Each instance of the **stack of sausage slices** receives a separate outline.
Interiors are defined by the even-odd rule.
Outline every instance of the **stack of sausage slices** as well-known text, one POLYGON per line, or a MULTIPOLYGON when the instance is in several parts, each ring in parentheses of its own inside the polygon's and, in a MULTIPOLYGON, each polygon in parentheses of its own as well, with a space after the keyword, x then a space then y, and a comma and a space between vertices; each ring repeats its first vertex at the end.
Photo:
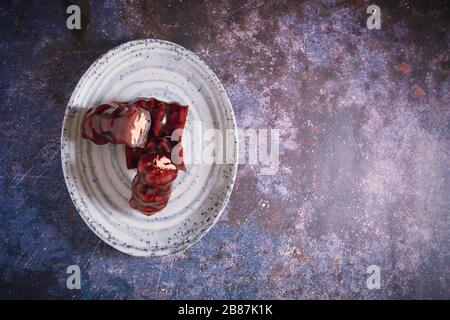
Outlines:
POLYGON ((189 108, 176 102, 166 102, 153 98, 139 98, 129 102, 116 102, 109 104, 101 104, 95 107, 88 109, 83 118, 81 131, 84 138, 89 140, 96 144, 101 145, 108 143, 119 144, 125 144, 126 163, 128 169, 137 169, 137 173, 132 182, 132 195, 129 201, 130 206, 146 215, 152 215, 165 208, 169 200, 172 189, 172 182, 177 178, 178 170, 187 171, 183 159, 183 152, 181 140, 189 108))

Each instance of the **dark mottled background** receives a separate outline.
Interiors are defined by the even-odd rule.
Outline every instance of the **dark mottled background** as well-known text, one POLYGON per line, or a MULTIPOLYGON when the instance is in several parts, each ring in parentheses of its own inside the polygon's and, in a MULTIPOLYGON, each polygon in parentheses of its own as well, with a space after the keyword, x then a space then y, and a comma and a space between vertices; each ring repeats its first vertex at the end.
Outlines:
POLYGON ((226 298, 328 299, 333 298, 450 298, 450 279, 449 126, 450 120, 449 3, 445 1, 247 1, 176 1, 164 2, 154 1, 78 1, 83 13, 82 32, 69 32, 65 26, 67 1, 0 1, 0 118, 0 183, 0 298, 226 298), (141 38, 158 38, 173 41, 193 51, 211 66, 229 93, 240 128, 281 128, 281 168, 276 176, 261 176, 258 166, 240 166, 234 191, 228 206, 218 223, 202 240, 186 251, 159 259, 137 258, 124 255, 105 244, 92 233, 77 214, 64 184, 60 161, 59 137, 66 104, 78 80, 91 63, 107 50, 127 41, 141 38), (82 289, 71 291, 66 288, 66 267, 78 263, 82 272, 82 289), (368 30, 366 8, 373 2, 381 7, 382 30, 368 30), (372 264, 381 266, 381 290, 367 290, 365 269, 372 264))

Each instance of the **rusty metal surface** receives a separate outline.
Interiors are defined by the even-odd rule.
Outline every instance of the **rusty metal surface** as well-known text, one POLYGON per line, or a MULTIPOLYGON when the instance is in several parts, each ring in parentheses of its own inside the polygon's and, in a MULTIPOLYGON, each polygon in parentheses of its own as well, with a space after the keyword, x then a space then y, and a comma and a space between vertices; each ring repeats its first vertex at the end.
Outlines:
POLYGON ((0 102, 1 107, 0 182, 0 298, 7 298, 225 298, 329 299, 334 298, 450 298, 449 125, 450 121, 449 42, 449 6, 447 2, 401 1, 374 1, 382 10, 381 30, 368 30, 366 25, 368 1, 170 1, 81 1, 83 28, 81 32, 71 32, 65 27, 66 3, 5 1, 0 4, 0 102), (127 41, 142 38, 159 38, 175 42, 195 52, 214 70, 226 88, 235 110, 239 128, 281 128, 280 169, 276 176, 261 176, 259 166, 241 165, 230 203, 217 225, 198 243, 186 251, 160 259, 145 259, 126 256, 104 244, 87 227, 76 212, 65 187, 60 164, 59 136, 66 103, 77 81, 92 62, 108 49, 127 41), (82 273, 82 290, 66 289, 66 267, 78 263, 82 273), (366 268, 373 264, 381 267, 381 290, 368 290, 366 268))

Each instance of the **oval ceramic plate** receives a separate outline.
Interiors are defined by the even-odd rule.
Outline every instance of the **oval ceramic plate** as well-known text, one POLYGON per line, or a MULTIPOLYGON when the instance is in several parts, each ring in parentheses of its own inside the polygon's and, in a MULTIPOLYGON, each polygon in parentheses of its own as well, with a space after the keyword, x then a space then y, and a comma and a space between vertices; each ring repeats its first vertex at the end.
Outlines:
MULTIPOLYGON (((176 44, 159 40, 139 40, 126 43, 111 50, 94 62, 79 81, 71 97, 65 114, 61 139, 61 153, 64 176, 71 197, 76 208, 87 225, 106 243, 125 253, 138 256, 162 256, 183 250, 197 241, 215 224, 226 205, 232 190, 237 169, 237 132, 233 130, 231 147, 233 164, 187 164, 187 172, 180 171, 173 185, 173 192, 166 208, 153 216, 146 216, 129 207, 128 202, 131 195, 131 181, 137 171, 126 169, 124 145, 96 145, 82 138, 80 131, 81 119, 86 109, 103 102, 128 101, 138 97, 153 97, 166 101, 176 101, 190 106, 184 134, 194 131, 194 126, 201 126, 203 130, 215 128, 225 135, 226 129, 237 129, 231 104, 221 83, 209 67, 190 51, 176 44)), ((186 154, 191 154, 191 144, 182 141, 186 154)))

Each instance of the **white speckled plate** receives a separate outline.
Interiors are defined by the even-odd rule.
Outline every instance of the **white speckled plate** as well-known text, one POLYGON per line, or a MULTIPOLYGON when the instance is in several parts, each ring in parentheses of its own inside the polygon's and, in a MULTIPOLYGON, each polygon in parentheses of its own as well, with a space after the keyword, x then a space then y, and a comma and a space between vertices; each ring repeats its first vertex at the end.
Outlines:
MULTIPOLYGON (((225 130, 237 128, 231 104, 221 83, 209 67, 190 51, 178 45, 165 41, 149 39, 128 42, 111 50, 94 62, 78 83, 71 97, 65 114, 61 139, 61 153, 64 176, 71 197, 76 208, 87 225, 106 243, 125 253, 138 256, 161 256, 181 251, 196 242, 215 224, 226 205, 232 190, 237 169, 237 134, 234 130, 234 164, 187 165, 187 173, 180 172, 173 185, 173 192, 166 208, 155 215, 147 217, 129 207, 131 181, 137 171, 126 169, 124 146, 110 144, 99 146, 81 138, 80 125, 85 109, 112 100, 128 101, 138 97, 154 97, 166 101, 177 101, 190 107, 185 130, 192 132, 195 121, 201 121, 203 128, 217 128, 225 135, 225 130)), ((190 152, 191 144, 183 144, 186 153, 190 152)))

